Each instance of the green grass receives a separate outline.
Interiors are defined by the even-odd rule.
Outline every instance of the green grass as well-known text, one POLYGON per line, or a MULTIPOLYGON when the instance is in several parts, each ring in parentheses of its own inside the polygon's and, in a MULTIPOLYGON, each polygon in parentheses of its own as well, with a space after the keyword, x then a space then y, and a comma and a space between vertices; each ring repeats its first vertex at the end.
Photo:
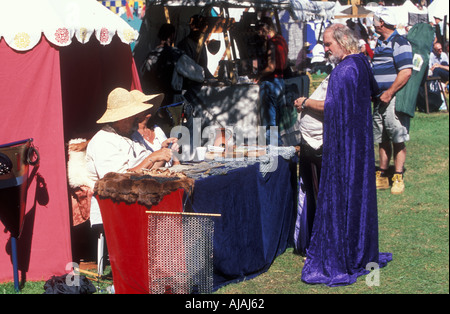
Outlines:
MULTIPOLYGON (((407 144, 407 155, 405 179, 406 191, 401 195, 391 195, 389 190, 378 191, 379 235, 380 251, 393 253, 393 261, 380 271, 380 286, 366 286, 365 276, 361 276, 355 284, 349 286, 332 288, 320 285, 307 285, 301 281, 301 272, 304 260, 290 249, 276 259, 267 272, 253 279, 221 288, 215 293, 222 294, 395 294, 449 294, 449 116, 446 112, 429 114, 417 113, 411 121, 410 140, 407 144)), ((42 294, 44 282, 26 282, 20 294, 42 294)), ((13 283, 0 284, 0 294, 15 294, 13 283)), ((112 282, 102 282, 99 288, 104 290, 112 282)))

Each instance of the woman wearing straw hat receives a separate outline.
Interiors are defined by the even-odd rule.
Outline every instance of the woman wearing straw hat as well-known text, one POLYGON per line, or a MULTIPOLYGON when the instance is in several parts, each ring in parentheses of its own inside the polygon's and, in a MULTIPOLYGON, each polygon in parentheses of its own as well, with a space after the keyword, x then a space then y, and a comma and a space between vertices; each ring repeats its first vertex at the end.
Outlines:
MULTIPOLYGON (((146 149, 152 152, 157 152, 163 148, 167 148, 169 147, 174 151, 178 151, 179 147, 177 143, 178 139, 173 137, 168 139, 162 128, 158 126, 154 118, 155 114, 158 110, 154 106, 143 118, 138 124, 138 129, 133 132, 131 139, 144 145, 146 149)), ((174 156, 169 162, 162 160, 155 162, 152 168, 165 167, 170 167, 180 163, 178 159, 174 156)), ((146 95, 140 91, 136 90, 129 91, 136 99, 145 99, 146 95)))
MULTIPOLYGON (((150 113, 154 112, 160 105, 164 97, 164 94, 149 95, 140 94, 139 97, 123 88, 116 88, 109 94, 107 102, 107 108, 104 114, 96 123, 105 124, 103 128, 95 134, 88 144, 86 152, 86 156, 88 175, 94 182, 104 177, 104 175, 110 172, 116 172, 121 173, 129 171, 136 171, 142 169, 151 169, 161 162, 167 162, 171 160, 173 150, 167 147, 163 147, 159 150, 154 152, 149 151, 141 144, 131 139, 133 132, 137 130, 138 124, 150 113)), ((92 197, 91 210, 91 224, 93 225, 102 223, 100 212, 96 199, 92 197)), ((171 138, 166 141, 167 145, 172 142, 176 142, 177 138, 171 138)), ((173 149, 177 149, 175 145, 173 149)))

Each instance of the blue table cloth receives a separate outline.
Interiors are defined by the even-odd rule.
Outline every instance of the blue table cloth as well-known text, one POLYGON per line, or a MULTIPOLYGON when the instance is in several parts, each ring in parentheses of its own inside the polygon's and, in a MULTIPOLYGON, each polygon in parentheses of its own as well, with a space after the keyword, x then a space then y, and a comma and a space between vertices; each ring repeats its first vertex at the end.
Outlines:
POLYGON ((261 174, 259 163, 230 171, 225 175, 217 175, 196 180, 192 200, 192 210, 201 213, 218 213, 222 216, 215 219, 214 244, 214 291, 229 283, 250 279, 268 270, 275 258, 286 250, 292 243, 292 237, 295 223, 297 186, 296 163, 279 157, 276 171, 261 174))

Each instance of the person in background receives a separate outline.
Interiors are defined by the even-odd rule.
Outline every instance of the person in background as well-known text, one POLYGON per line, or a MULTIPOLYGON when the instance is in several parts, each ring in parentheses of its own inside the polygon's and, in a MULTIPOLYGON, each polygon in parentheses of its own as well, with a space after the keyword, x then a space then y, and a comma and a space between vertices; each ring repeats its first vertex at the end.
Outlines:
POLYGON ((211 73, 208 68, 208 59, 206 47, 204 41, 200 47, 199 44, 202 36, 205 32, 207 28, 206 20, 203 16, 199 15, 193 15, 190 19, 189 25, 190 27, 190 33, 177 44, 178 48, 186 53, 186 55, 196 61, 204 70, 206 80, 214 77, 211 73))
POLYGON ((377 189, 389 189, 390 185, 387 172, 392 154, 394 161, 395 173, 392 179, 391 194, 402 194, 405 188, 403 175, 406 156, 406 147, 405 142, 409 140, 410 115, 396 111, 396 94, 408 81, 412 73, 412 47, 406 38, 398 34, 396 30, 396 18, 392 11, 382 6, 374 13, 374 26, 376 31, 380 36, 374 52, 373 71, 381 93, 374 102, 374 110, 373 114, 374 122, 374 140, 379 146, 379 169, 376 173, 377 189))
POLYGON ((324 31, 325 50, 330 61, 337 65, 330 74, 324 106, 323 141, 323 155, 317 206, 310 243, 302 273, 302 281, 311 284, 325 284, 329 286, 347 285, 356 282, 357 277, 368 273, 366 266, 376 262, 377 267, 384 267, 392 258, 391 253, 379 253, 378 242, 377 193, 375 183, 375 173, 371 99, 377 92, 377 87, 367 58, 359 52, 357 39, 347 26, 340 24, 333 24, 324 31))
POLYGON ((439 43, 442 45, 444 42, 444 28, 445 26, 443 22, 443 16, 438 15, 434 15, 436 16, 433 16, 435 22, 433 25, 435 29, 435 43, 439 43))
POLYGON ((161 105, 164 106, 177 102, 181 96, 181 90, 174 90, 172 84, 172 76, 177 61, 183 53, 177 47, 173 46, 174 44, 176 29, 172 24, 165 23, 160 28, 158 32, 159 44, 151 51, 150 51, 141 67, 142 83, 143 92, 147 94, 164 93, 165 97, 161 105))
POLYGON ((321 74, 319 73, 324 72, 328 73, 327 70, 327 61, 325 58, 325 53, 322 41, 318 41, 311 51, 312 55, 311 61, 311 65, 312 73, 316 73, 321 74))
POLYGON ((278 129, 277 143, 271 143, 271 138, 270 127, 279 127, 280 110, 285 104, 285 100, 284 96, 285 92, 284 72, 288 65, 288 46, 283 36, 276 32, 272 19, 269 17, 262 17, 258 25, 257 30, 260 36, 266 39, 266 54, 267 66, 258 72, 257 81, 260 85, 261 119, 261 125, 266 127, 266 143, 281 146, 282 142, 280 133, 278 129))
POLYGON ((449 79, 449 60, 447 55, 443 51, 442 46, 439 42, 435 42, 433 46, 433 50, 430 54, 429 63, 429 69, 431 73, 431 76, 440 77, 442 82, 446 83, 449 79))
POLYGON ((296 70, 302 72, 310 72, 311 70, 311 58, 308 57, 309 51, 310 53, 310 48, 311 44, 309 42, 305 42, 305 43, 302 48, 299 52, 297 58, 295 66, 296 70))
POLYGON ((371 62, 373 58, 374 54, 372 48, 371 50, 370 46, 365 40, 361 39, 359 41, 359 45, 361 53, 362 53, 368 58, 369 62, 371 62))
POLYGON ((176 103, 184 101, 182 94, 182 87, 172 83, 175 74, 177 75, 175 68, 178 61, 184 52, 174 46, 176 30, 172 24, 164 23, 160 28, 158 32, 159 43, 154 49, 149 52, 140 68, 141 83, 143 92, 147 94, 163 93, 165 96, 161 105, 164 109, 154 112, 152 119, 156 119, 159 126, 167 133, 174 127, 176 123, 173 118, 181 115, 180 107, 170 107, 170 105, 176 103))

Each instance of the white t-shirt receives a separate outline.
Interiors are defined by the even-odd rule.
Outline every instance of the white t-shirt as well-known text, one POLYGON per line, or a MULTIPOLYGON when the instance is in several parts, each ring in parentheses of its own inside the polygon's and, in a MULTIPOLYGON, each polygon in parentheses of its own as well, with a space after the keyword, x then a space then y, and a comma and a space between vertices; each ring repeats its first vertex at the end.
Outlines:
POLYGON ((431 68, 434 64, 441 64, 444 62, 448 63, 447 64, 447 65, 449 64, 449 60, 447 55, 443 52, 441 53, 439 57, 438 57, 433 53, 435 52, 431 52, 430 54, 429 61, 429 66, 430 70, 431 68))
POLYGON ((316 44, 312 50, 312 54, 313 56, 311 60, 311 63, 317 63, 324 62, 325 60, 325 51, 323 45, 319 44, 316 44))
MULTIPOLYGON (((323 143, 323 115, 308 110, 301 113, 300 117, 300 131, 302 135, 302 139, 310 146, 315 149, 317 149, 321 147, 323 143)), ((311 95, 309 98, 315 100, 324 101, 326 97, 327 90, 329 78, 329 74, 311 95)))
MULTIPOLYGON (((87 147, 86 154, 87 169, 89 178, 95 182, 99 179, 103 178, 107 173, 112 172, 124 173, 129 169, 134 167, 141 163, 151 152, 147 150, 143 145, 130 139, 117 134, 114 129, 107 125, 94 135, 87 147)), ((100 211, 97 201, 93 196, 91 203, 91 213, 90 215, 91 225, 100 224, 102 223, 100 211)))

